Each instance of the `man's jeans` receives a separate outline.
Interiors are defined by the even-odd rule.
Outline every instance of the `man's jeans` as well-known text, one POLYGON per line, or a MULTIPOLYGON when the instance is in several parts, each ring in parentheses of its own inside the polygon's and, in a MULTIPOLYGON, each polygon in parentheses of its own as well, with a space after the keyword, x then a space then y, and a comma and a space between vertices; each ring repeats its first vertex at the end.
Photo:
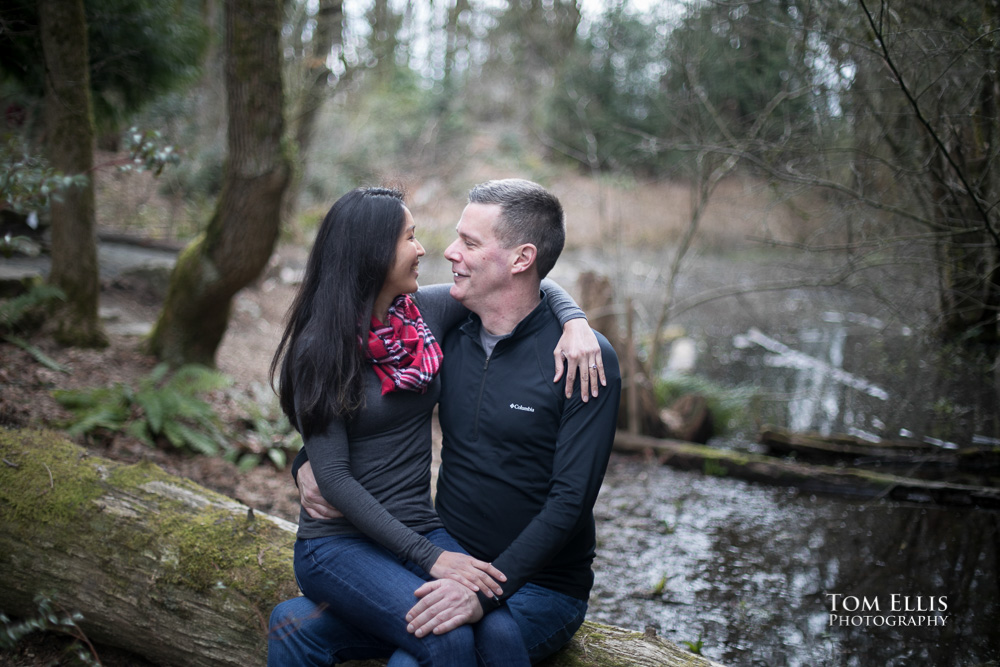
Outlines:
MULTIPOLYGON (((391 656, 389 666, 396 667, 421 663, 408 649, 392 652, 401 643, 387 637, 385 632, 375 633, 373 625, 358 614, 353 602, 349 601, 325 608, 304 597, 283 601, 272 612, 270 621, 268 667, 327 666, 350 660, 391 656)), ((586 602, 531 584, 527 584, 507 600, 506 607, 487 614, 481 622, 474 624, 477 664, 511 664, 500 646, 511 646, 508 621, 512 618, 534 664, 564 646, 582 624, 587 608, 586 602)), ((431 636, 417 640, 406 632, 403 617, 416 600, 411 593, 429 576, 413 564, 407 564, 412 573, 419 573, 418 578, 402 585, 405 592, 405 608, 399 617, 407 641, 426 642, 431 636)), ((451 551, 463 551, 445 531, 439 530, 426 535, 436 544, 451 551)), ((435 637, 446 637, 462 630, 470 632, 470 625, 435 637)), ((378 590, 379 602, 385 587, 373 585, 378 590)), ((380 581, 364 577, 365 582, 380 581)))

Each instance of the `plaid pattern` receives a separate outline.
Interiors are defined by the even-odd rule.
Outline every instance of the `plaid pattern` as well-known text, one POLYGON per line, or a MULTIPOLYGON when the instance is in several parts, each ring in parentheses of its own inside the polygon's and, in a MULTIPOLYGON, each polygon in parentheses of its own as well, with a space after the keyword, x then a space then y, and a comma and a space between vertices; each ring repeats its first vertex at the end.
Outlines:
POLYGON ((388 322, 384 324, 372 315, 370 330, 368 334, 368 354, 369 360, 381 382, 381 395, 400 390, 424 393, 440 368, 443 357, 442 350, 430 330, 425 324, 418 309, 410 297, 404 294, 397 298, 388 310, 388 322))

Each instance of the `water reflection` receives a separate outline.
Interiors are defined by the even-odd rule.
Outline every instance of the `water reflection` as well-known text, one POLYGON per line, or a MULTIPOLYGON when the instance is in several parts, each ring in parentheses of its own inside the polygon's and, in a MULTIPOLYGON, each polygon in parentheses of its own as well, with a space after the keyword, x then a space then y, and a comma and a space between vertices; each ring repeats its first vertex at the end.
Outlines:
POLYGON ((817 431, 824 434, 847 433, 870 440, 912 438, 950 448, 980 444, 1000 444, 1000 416, 998 391, 989 360, 970 360, 939 346, 922 345, 903 327, 890 328, 878 320, 858 313, 825 312, 818 320, 781 334, 767 333, 753 327, 742 333, 710 337, 705 341, 710 353, 703 358, 697 370, 727 386, 739 384, 756 386, 761 398, 759 420, 787 426, 794 431, 817 431))
POLYGON ((701 636, 705 655, 730 665, 857 665, 972 665, 1000 659, 1000 593, 997 574, 1000 513, 912 506, 889 502, 856 503, 802 496, 789 490, 677 471, 651 463, 615 457, 597 507, 600 543, 589 618, 637 628, 652 626, 673 642, 695 641, 701 636), (843 607, 847 595, 869 608, 846 616, 845 625, 830 620, 832 600, 843 607), (917 611, 918 604, 927 607, 932 597, 948 606, 942 613, 917 611), (937 617, 919 627, 902 626, 919 617, 937 617), (871 618, 858 626, 853 617, 863 613, 871 618))

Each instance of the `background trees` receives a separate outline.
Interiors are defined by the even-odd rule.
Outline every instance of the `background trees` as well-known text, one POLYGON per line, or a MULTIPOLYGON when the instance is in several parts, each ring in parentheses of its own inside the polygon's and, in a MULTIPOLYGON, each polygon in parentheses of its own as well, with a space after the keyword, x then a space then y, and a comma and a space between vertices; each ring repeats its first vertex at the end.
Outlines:
POLYGON ((99 291, 94 188, 94 150, 96 137, 101 134, 114 146, 125 119, 154 97, 190 78, 197 66, 207 32, 198 19, 195 3, 145 3, 140 0, 99 0, 95 2, 19 2, 8 3, 0 14, 0 73, 7 120, 5 135, 16 131, 21 137, 9 145, 25 146, 28 155, 43 153, 54 170, 71 178, 72 182, 49 200, 49 210, 41 212, 51 224, 52 268, 48 280, 67 296, 51 318, 56 337, 67 344, 98 346, 107 343, 98 318, 99 291), (151 39, 160 24, 175 28, 162 39, 151 39))
MULTIPOLYGON (((514 2, 501 6, 476 0, 397 3, 378 0, 286 1, 281 44, 272 55, 282 63, 287 108, 267 111, 287 113, 289 144, 299 151, 284 214, 327 201, 355 183, 416 172, 435 174, 447 183, 474 135, 493 134, 516 161, 541 144, 551 165, 580 165, 592 176, 635 182, 672 181, 688 185, 690 216, 683 239, 671 247, 665 275, 676 276, 687 248, 698 243, 699 217, 713 201, 717 186, 736 177, 752 179, 780 204, 810 218, 795 235, 762 228, 761 242, 821 257, 813 283, 839 282, 883 299, 887 280, 937 294, 925 325, 941 338, 965 346, 996 345, 998 334, 996 182, 996 8, 979 0, 960 0, 945 7, 925 0, 903 3, 884 0, 781 0, 660 3, 638 10, 627 0, 594 5, 572 0, 514 2)), ((87 4, 91 38, 100 35, 90 71, 99 119, 124 117, 148 98, 155 102, 142 119, 169 126, 191 162, 176 192, 220 195, 223 152, 239 161, 213 139, 219 125, 209 97, 167 104, 160 82, 187 82, 207 42, 212 11, 186 2, 148 8, 142 0, 102 0, 87 4), (169 26, 178 38, 139 45, 133 39, 151 22, 169 26)), ((3 11, 4 100, 28 100, 43 80, 30 48, 32 5, 21 2, 3 11)), ((210 60, 199 85, 204 92, 222 89, 210 60)), ((670 288, 651 328, 673 317, 670 288)))
POLYGON ((707 2, 689 4, 678 19, 631 15, 623 4, 606 11, 580 40, 566 84, 552 94, 549 130, 559 151, 603 170, 678 176, 694 184, 693 215, 709 201, 712 181, 733 169, 766 180, 785 197, 810 192, 828 202, 824 231, 799 247, 839 263, 828 276, 873 293, 883 292, 886 267, 906 265, 913 275, 937 276, 937 283, 921 285, 938 293, 933 329, 941 340, 965 346, 997 344, 998 221, 994 140, 997 128, 995 8, 990 3, 958 2, 945 8, 936 3, 811 0, 769 0, 753 3, 707 2), (559 122, 573 116, 577 123, 559 122))
POLYGON ((1000 174, 996 171, 999 90, 997 84, 998 40, 998 11, 995 3, 957 2, 946 6, 922 2, 895 4, 858 0, 859 31, 870 39, 866 45, 848 49, 863 86, 852 86, 847 102, 859 118, 857 160, 870 180, 887 185, 877 191, 882 206, 893 206, 892 217, 908 220, 913 233, 922 235, 931 250, 939 283, 939 331, 945 339, 993 345, 998 341, 997 317, 1000 310, 1000 222, 995 204, 1000 200, 1000 174))
MULTIPOLYGON (((89 51, 87 68, 97 133, 107 145, 115 146, 119 132, 126 127, 132 115, 160 96, 182 84, 189 83, 197 76, 210 34, 209 25, 202 13, 202 3, 191 0, 166 3, 150 2, 146 0, 88 0, 84 5, 84 21, 89 51)), ((44 64, 41 58, 40 16, 49 12, 48 7, 29 0, 11 0, 0 11, 0 73, 6 102, 23 108, 29 117, 40 105, 44 90, 44 64)))

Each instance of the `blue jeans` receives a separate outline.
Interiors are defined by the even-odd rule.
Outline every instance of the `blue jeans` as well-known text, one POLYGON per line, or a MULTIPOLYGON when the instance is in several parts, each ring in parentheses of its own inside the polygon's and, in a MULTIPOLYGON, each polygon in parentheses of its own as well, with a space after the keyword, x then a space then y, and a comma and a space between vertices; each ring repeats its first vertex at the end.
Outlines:
MULTIPOLYGON (((356 623, 353 613, 339 615, 331 608, 319 605, 304 596, 279 603, 271 614, 268 647, 268 667, 327 666, 350 660, 390 657, 390 667, 419 664, 412 655, 404 651, 394 651, 396 645, 373 634, 370 626, 353 625, 342 617, 356 623)), ((512 617, 532 663, 538 662, 555 652, 571 639, 584 620, 587 608, 587 602, 529 583, 507 600, 506 607, 489 613, 473 627, 481 631, 497 632, 497 621, 506 628, 506 620, 512 617)), ((445 531, 434 531, 426 537, 443 548, 455 551, 463 551, 445 531)), ((490 653, 489 649, 476 652, 479 664, 490 664, 482 653, 490 653)))
MULTIPOLYGON (((302 591, 318 604, 303 605, 303 599, 289 601, 290 608, 272 614, 268 665, 326 664, 364 657, 383 657, 400 648, 390 661, 390 665, 403 664, 467 667, 478 664, 487 667, 524 666, 529 661, 519 630, 509 613, 495 614, 474 625, 465 625, 443 634, 419 638, 406 631, 405 615, 418 600, 412 592, 431 577, 414 563, 401 561, 390 552, 363 535, 355 534, 295 541, 295 573, 302 591), (330 629, 321 623, 317 635, 304 631, 327 617, 335 618, 338 627, 330 629)), ((457 545, 442 528, 426 536, 444 549, 457 550, 457 545)))

